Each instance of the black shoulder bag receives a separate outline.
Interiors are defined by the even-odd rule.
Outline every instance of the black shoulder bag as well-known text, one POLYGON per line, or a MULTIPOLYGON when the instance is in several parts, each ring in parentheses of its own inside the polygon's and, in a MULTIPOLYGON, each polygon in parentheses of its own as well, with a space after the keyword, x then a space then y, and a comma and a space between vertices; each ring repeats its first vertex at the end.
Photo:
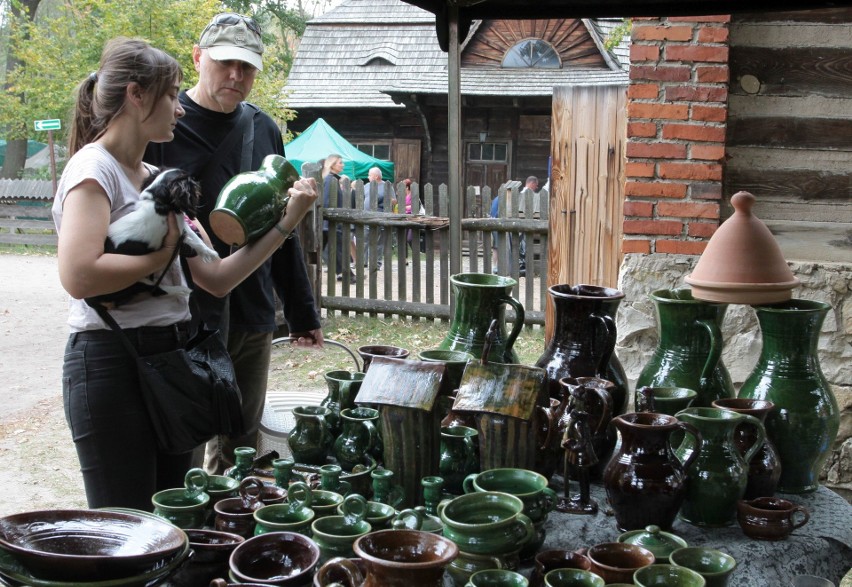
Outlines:
MULTIPOLYGON (((219 434, 234 436, 243 435, 245 428, 241 413, 241 395, 237 385, 233 364, 217 330, 200 327, 183 348, 147 356, 141 356, 116 321, 101 304, 93 308, 117 335, 137 364, 139 385, 144 403, 155 433, 159 449, 170 454, 181 454, 192 450, 219 434)), ((182 258, 182 265, 187 281, 192 280, 182 258)))

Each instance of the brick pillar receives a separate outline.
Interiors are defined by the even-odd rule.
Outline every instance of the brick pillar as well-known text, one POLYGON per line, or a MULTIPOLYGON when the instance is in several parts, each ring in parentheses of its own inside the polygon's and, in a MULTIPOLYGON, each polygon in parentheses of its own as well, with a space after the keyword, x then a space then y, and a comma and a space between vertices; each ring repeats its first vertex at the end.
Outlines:
POLYGON ((725 142, 729 72, 728 16, 639 18, 633 20, 630 77, 628 96, 627 160, 624 212, 623 253, 661 253, 702 254, 708 240, 719 224, 725 142))

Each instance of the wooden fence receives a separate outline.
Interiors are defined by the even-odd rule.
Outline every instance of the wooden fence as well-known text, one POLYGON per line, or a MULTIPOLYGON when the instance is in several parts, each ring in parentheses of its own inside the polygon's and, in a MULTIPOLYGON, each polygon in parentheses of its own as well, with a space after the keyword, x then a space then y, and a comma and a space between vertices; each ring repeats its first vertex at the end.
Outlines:
POLYGON ((52 203, 53 189, 51 181, 35 180, 22 180, 0 179, 0 243, 20 245, 57 245, 54 223, 50 212, 52 203))
MULTIPOLYGON (((351 182, 345 178, 340 182, 344 194, 354 194, 342 207, 323 209, 316 220, 318 226, 323 218, 329 221, 325 266, 336 268, 337 242, 342 237, 344 255, 350 251, 350 243, 354 236, 354 259, 348 258, 342 266, 352 268, 354 279, 344 270, 341 281, 336 280, 335 271, 319 271, 318 304, 330 312, 345 314, 396 315, 446 321, 451 317, 448 223, 449 196, 446 185, 412 185, 412 210, 420 212, 422 202, 424 214, 406 214, 364 209, 364 187, 361 181, 351 182), (385 248, 380 271, 378 260, 367 256, 366 249, 376 250, 379 230, 385 230, 385 248), (406 245, 408 231, 412 231, 411 248, 406 245)), ((546 279, 548 246, 548 193, 502 188, 498 190, 499 212, 497 219, 490 216, 492 189, 470 186, 465 195, 465 216, 461 224, 463 232, 463 267, 465 272, 497 273, 517 280, 513 295, 525 306, 525 324, 544 324, 544 310, 547 293, 546 279), (526 270, 520 271, 518 238, 523 233, 526 241, 526 270), (493 259, 492 247, 496 249, 496 264, 493 259), (531 217, 525 215, 525 210, 533 210, 531 217)), ((400 183, 395 188, 400 207, 405 207, 404 185, 400 183)), ((386 196, 384 205, 391 207, 386 196)), ((386 191, 392 184, 386 182, 386 191)))

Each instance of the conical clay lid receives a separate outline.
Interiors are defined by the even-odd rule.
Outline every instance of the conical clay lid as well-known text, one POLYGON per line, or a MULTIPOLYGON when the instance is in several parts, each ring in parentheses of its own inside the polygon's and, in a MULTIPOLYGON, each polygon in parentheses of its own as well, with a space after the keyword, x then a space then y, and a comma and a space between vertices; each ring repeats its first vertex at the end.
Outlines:
POLYGON ((751 210, 755 200, 752 194, 742 191, 732 196, 731 202, 735 210, 734 214, 721 225, 711 238, 693 272, 684 279, 692 288, 693 297, 707 301, 742 304, 760 304, 781 302, 791 299, 791 290, 800 283, 789 268, 777 242, 766 225, 752 214, 751 210))

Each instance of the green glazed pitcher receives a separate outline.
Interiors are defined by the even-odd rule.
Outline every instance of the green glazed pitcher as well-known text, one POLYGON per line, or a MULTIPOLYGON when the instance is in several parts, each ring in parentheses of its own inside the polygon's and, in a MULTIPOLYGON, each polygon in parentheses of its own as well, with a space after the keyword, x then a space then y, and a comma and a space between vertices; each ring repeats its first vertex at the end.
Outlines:
POLYGON ((225 243, 234 246, 242 246, 262 236, 279 220, 285 209, 288 198, 287 192, 299 178, 299 173, 282 155, 270 154, 264 158, 258 170, 240 173, 228 181, 223 187, 209 216, 210 225, 214 233, 225 243))
POLYGON ((737 501, 743 498, 747 486, 749 462, 765 440, 765 432, 761 421, 752 416, 717 408, 693 407, 677 412, 676 419, 694 426, 700 432, 700 441, 697 445, 692 436, 686 435, 680 446, 675 452, 678 459, 684 462, 690 457, 693 451, 698 451, 698 456, 687 466, 686 489, 685 496, 680 512, 680 518, 695 525, 717 527, 731 524, 736 519, 737 501), (737 428, 744 423, 749 423, 756 429, 758 441, 741 456, 734 440, 734 435, 737 428))
POLYGON ((490 348, 488 360, 492 362, 517 364, 519 360, 512 347, 524 324, 524 306, 510 295, 518 281, 510 278, 496 275, 477 273, 463 273, 452 276, 450 280, 455 303, 453 319, 448 333, 438 348, 468 352, 477 358, 481 357, 487 334, 492 321, 496 319, 499 325, 498 331, 490 348), (515 316, 512 328, 507 336, 505 326, 505 311, 507 304, 515 310, 515 316))
POLYGON ((289 434, 288 443, 296 463, 323 465, 326 461, 326 457, 330 452, 334 439, 329 428, 327 419, 332 411, 328 408, 319 406, 301 406, 293 408, 293 414, 296 420, 296 424, 289 434))
POLYGON ((776 448, 781 462, 781 474, 777 489, 786 493, 802 493, 816 490, 819 484, 818 479, 838 432, 840 418, 838 404, 821 369, 817 353, 819 333, 830 306, 822 302, 796 299, 781 303, 754 307, 761 329, 763 345, 757 364, 740 389, 739 397, 771 401, 775 406, 765 419, 766 433, 776 448))
POLYGON ((681 387, 696 390, 697 394, 692 407, 709 407, 714 400, 734 396, 734 388, 728 371, 722 361, 723 340, 721 332, 721 325, 727 308, 726 304, 712 303, 694 299, 690 289, 656 290, 650 296, 656 305, 659 342, 650 360, 643 368, 636 382, 636 389, 643 387, 681 387))

